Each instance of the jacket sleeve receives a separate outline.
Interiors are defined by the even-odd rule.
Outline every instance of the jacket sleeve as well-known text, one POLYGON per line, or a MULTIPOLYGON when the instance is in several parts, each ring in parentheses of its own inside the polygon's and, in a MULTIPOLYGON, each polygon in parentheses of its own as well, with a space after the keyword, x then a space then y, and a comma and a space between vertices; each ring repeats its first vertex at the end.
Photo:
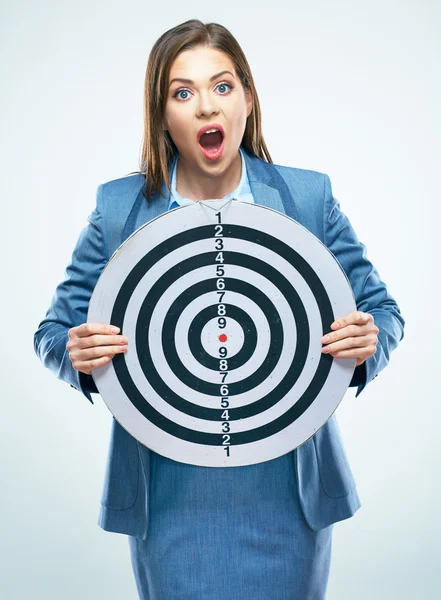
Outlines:
POLYGON ((339 202, 333 197, 329 175, 324 175, 324 236, 325 244, 337 259, 345 272, 352 287, 358 310, 372 314, 375 323, 379 329, 376 353, 355 369, 350 386, 357 386, 356 398, 369 382, 388 364, 391 352, 395 349, 404 334, 404 326, 405 322, 395 300, 389 293, 384 282, 380 278, 378 273, 367 257, 365 245, 359 241, 347 217, 340 209, 339 202))
POLYGON ((66 270, 64 279, 57 287, 50 306, 43 320, 34 335, 34 349, 44 366, 48 368, 60 379, 66 382, 83 393, 89 401, 94 404, 90 394, 98 392, 91 375, 81 373, 73 368, 66 346, 68 339, 68 329, 86 322, 88 306, 94 288, 101 273, 108 260, 108 255, 103 228, 102 209, 102 193, 103 183, 97 188, 96 199, 96 207, 88 219, 88 224, 81 232, 73 253, 71 261, 66 270))

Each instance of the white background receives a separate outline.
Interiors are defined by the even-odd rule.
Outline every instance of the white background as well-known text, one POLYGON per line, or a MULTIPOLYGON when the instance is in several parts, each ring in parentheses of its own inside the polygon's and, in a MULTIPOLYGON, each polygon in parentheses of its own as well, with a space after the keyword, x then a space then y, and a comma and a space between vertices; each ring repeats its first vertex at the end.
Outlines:
POLYGON ((1 9, 1 119, 2 315, 1 499, 0 596, 6 600, 83 600, 137 598, 126 536, 104 532, 96 525, 112 416, 98 395, 94 405, 42 367, 33 352, 33 334, 48 307, 56 284, 61 280, 78 235, 94 206, 97 185, 137 169, 142 139, 142 100, 146 61, 152 45, 164 31, 190 18, 219 22, 230 29, 244 49, 254 75, 262 106, 264 135, 275 163, 329 173, 333 190, 406 319, 405 337, 386 369, 355 399, 355 390, 349 390, 336 413, 363 506, 353 518, 336 524, 327 600, 428 600, 440 598, 440 393, 438 381, 439 296, 438 277, 440 134, 440 4, 434 0, 404 0, 282 2, 273 0, 262 6, 234 1, 169 3, 97 0, 62 2, 5 2, 1 9))

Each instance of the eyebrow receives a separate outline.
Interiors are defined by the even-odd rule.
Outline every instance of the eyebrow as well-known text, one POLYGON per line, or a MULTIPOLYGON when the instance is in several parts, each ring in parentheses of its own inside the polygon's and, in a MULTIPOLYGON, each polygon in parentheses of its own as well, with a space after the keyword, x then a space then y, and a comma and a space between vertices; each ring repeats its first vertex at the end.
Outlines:
MULTIPOLYGON (((191 85, 193 85, 194 81, 189 79, 181 78, 175 78, 169 82, 169 88, 173 82, 177 81, 191 85)), ((224 70, 212 76, 209 81, 211 82, 223 75, 228 73, 234 77, 233 73, 227 70, 224 70)))

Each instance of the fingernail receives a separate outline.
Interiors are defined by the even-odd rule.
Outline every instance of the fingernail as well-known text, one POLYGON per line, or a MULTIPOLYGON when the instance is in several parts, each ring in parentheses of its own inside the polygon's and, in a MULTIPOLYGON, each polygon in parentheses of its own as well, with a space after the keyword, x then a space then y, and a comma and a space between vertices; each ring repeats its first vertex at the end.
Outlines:
POLYGON ((340 327, 340 323, 338 321, 334 322, 331 326, 331 327, 338 328, 340 327))
POLYGON ((330 341, 330 337, 331 336, 327 335, 323 337, 322 338, 322 342, 325 343, 329 342, 330 341))
POLYGON ((119 333, 120 329, 120 328, 113 326, 110 328, 110 332, 114 334, 115 334, 119 333))
POLYGON ((121 344, 127 344, 128 342, 128 338, 126 337, 121 337, 119 341, 120 341, 121 344))
POLYGON ((323 348, 322 346, 322 352, 327 353, 329 352, 329 348, 328 346, 324 346, 323 348))

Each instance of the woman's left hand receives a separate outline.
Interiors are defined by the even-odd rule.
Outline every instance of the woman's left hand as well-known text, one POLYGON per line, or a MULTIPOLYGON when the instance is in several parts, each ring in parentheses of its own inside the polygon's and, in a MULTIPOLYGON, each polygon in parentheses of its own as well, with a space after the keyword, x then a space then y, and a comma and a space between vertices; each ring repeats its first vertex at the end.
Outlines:
POLYGON ((324 345, 321 352, 330 354, 335 358, 356 358, 356 366, 361 365, 366 359, 375 354, 378 340, 377 336, 379 329, 374 323, 374 317, 369 313, 357 311, 340 318, 331 324, 332 332, 324 335, 321 340, 324 345))

